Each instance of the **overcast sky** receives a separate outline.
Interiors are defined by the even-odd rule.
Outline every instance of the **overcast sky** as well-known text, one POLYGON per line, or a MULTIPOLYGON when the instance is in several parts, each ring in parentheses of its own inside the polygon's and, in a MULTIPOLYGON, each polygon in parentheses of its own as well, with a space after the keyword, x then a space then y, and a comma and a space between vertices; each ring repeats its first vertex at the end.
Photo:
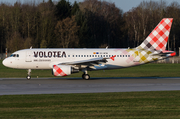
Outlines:
MULTIPOLYGON (((110 2, 115 3, 115 5, 119 8, 123 10, 123 12, 127 12, 128 11, 134 7, 136 7, 141 3, 139 2, 146 1, 151 1, 149 0, 104 0, 106 1, 110 2)), ((14 2, 18 1, 16 0, 0 0, 0 2, 7 2, 13 4, 14 4, 14 2)), ((168 3, 168 6, 171 2, 176 1, 180 4, 180 0, 162 0, 165 1, 168 3)), ((81 2, 84 0, 69 0, 69 2, 73 4, 75 2, 73 1, 81 2)), ((29 1, 35 1, 33 0, 17 0, 20 1, 23 3, 29 1)), ((162 1, 160 0, 150 0, 153 1, 162 1)), ((58 0, 51 0, 54 1, 60 1, 58 0)), ((38 1, 43 1, 41 0, 35 0, 38 1)), ((48 0, 44 0, 46 1, 48 0)), ((100 0, 102 1, 104 1, 102 0, 100 0)))

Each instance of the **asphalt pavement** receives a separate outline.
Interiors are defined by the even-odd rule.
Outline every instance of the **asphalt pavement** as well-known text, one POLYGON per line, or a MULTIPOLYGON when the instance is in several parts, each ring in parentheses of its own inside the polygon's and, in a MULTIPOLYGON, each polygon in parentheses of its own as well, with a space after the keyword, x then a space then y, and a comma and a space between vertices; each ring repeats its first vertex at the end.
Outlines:
POLYGON ((24 78, 0 78, 0 95, 7 95, 28 94, 62 94, 67 93, 65 94, 72 93, 92 93, 119 92, 123 92, 144 91, 163 91, 180 90, 180 77, 171 78, 167 77, 163 78, 155 77, 135 77, 137 78, 132 77, 128 77, 120 78, 122 77, 119 77, 115 78, 91 78, 90 80, 86 80, 79 78, 33 78, 30 80, 28 80, 24 78))

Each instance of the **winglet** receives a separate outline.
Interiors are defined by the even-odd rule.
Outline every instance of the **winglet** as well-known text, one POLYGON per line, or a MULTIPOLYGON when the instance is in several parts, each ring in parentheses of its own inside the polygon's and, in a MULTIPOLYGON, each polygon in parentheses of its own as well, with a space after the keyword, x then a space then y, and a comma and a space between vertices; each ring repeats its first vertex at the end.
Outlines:
POLYGON ((113 59, 117 56, 115 55, 109 58, 112 59, 114 61, 116 59, 113 59))

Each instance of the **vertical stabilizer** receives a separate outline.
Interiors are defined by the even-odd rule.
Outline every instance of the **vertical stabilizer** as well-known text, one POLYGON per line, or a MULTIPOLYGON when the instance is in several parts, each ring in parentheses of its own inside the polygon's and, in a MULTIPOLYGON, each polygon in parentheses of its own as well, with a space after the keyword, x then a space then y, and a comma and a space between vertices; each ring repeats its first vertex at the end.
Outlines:
POLYGON ((167 43, 169 36, 172 23, 173 19, 174 18, 163 18, 161 21, 150 34, 142 43, 141 45, 136 48, 141 49, 159 50, 164 51, 166 48, 167 43))

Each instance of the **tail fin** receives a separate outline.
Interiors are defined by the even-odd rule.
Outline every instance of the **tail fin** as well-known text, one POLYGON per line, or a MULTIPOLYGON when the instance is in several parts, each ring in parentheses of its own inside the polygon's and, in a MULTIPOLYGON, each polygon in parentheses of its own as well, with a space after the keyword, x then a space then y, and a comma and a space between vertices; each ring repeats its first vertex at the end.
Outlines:
POLYGON ((144 49, 159 50, 164 51, 166 48, 167 43, 169 36, 172 23, 173 19, 174 18, 163 18, 161 21, 156 27, 150 34, 142 43, 141 45, 136 48, 140 49, 144 49))

